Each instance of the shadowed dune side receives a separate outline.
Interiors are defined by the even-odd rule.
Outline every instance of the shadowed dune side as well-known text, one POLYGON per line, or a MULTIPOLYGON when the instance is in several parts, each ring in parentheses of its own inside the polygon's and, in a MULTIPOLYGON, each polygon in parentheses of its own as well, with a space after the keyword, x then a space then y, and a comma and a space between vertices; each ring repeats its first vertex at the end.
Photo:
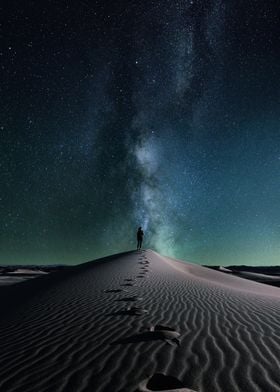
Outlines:
POLYGON ((1 300, 0 307, 0 321, 2 317, 3 318, 6 313, 10 311, 14 311, 16 307, 20 306, 27 301, 35 296, 40 294, 40 292, 44 292, 53 286, 54 286, 60 282, 65 280, 73 275, 73 270, 74 269, 70 268, 66 271, 58 271, 54 273, 48 275, 40 276, 33 280, 29 280, 23 281, 15 285, 5 286, 0 286, 0 296, 1 300))
POLYGON ((89 262, 70 267, 64 270, 59 270, 46 275, 40 276, 33 280, 29 280, 23 281, 15 285, 5 286, 0 286, 0 298, 3 299, 0 303, 0 320, 4 317, 5 313, 10 311, 14 311, 16 307, 37 296, 49 289, 59 284, 73 278, 78 275, 80 271, 85 272, 87 268, 91 268, 100 264, 116 261, 120 258, 128 256, 132 252, 123 252, 118 254, 102 258, 89 262))
POLYGON ((216 271, 163 257, 152 251, 142 251, 116 255, 32 280, 0 290, 1 315, 0 330, 0 390, 7 392, 43 392, 47 391, 64 392, 134 392, 141 386, 147 390, 191 390, 203 392, 280 392, 279 356, 280 348, 280 289, 222 274, 216 271), (148 260, 148 279, 138 278, 144 257, 148 260), (136 282, 133 286, 122 286, 125 282, 136 282))

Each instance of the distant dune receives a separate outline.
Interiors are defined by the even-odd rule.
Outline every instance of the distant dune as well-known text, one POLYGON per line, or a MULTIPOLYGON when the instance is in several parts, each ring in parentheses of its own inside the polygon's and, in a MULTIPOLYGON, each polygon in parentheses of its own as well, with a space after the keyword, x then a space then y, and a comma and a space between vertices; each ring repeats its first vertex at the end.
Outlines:
POLYGON ((18 284, 0 288, 0 392, 122 392, 152 391, 249 392, 280 392, 280 289, 211 269, 161 256, 153 251, 148 250, 140 252, 127 252, 41 276, 18 284))
POLYGON ((5 266, 1 265, 0 268, 0 286, 7 286, 19 283, 28 280, 32 278, 37 278, 38 276, 47 274, 51 272, 55 272, 72 268, 67 266, 62 265, 54 266, 27 266, 23 265, 17 266, 5 266))
POLYGON ((241 266, 233 266, 226 268, 222 266, 217 267, 217 266, 208 267, 225 273, 229 273, 238 277, 256 281, 257 282, 272 285, 280 288, 280 268, 277 266, 258 267, 254 266, 247 266, 243 265, 241 266))

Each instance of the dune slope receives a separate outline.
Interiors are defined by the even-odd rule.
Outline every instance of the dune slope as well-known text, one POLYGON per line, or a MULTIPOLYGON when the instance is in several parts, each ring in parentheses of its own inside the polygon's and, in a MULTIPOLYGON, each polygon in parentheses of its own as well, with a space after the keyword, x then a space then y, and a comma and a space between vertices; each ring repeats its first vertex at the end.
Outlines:
POLYGON ((243 392, 280 391, 280 289, 249 281, 191 264, 179 262, 148 250, 140 252, 130 252, 106 258, 8 287, 0 288, 0 391, 35 392, 51 391, 84 392, 129 392, 145 390, 243 392))

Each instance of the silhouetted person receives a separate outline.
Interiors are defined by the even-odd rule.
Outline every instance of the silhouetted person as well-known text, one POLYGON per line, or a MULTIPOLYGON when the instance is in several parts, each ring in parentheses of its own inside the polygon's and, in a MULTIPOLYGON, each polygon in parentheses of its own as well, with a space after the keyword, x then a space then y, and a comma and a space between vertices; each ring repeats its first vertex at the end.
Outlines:
POLYGON ((137 233, 137 250, 140 250, 142 245, 144 233, 141 227, 139 227, 137 233))

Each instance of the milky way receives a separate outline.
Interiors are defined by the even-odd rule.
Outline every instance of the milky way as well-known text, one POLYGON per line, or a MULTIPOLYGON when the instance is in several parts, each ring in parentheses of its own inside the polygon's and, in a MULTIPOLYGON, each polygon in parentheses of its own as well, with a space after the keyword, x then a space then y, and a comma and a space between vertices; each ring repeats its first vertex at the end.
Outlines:
POLYGON ((28 0, 20 7, 12 1, 2 11, 3 16, 1 50, 1 170, 1 223, 2 227, 0 263, 78 263, 105 255, 135 248, 136 229, 141 225, 145 231, 144 246, 174 257, 205 264, 279 264, 280 206, 279 58, 279 6, 271 2, 194 1, 147 1, 135 2, 84 1, 79 3, 47 1, 39 4, 28 0))

